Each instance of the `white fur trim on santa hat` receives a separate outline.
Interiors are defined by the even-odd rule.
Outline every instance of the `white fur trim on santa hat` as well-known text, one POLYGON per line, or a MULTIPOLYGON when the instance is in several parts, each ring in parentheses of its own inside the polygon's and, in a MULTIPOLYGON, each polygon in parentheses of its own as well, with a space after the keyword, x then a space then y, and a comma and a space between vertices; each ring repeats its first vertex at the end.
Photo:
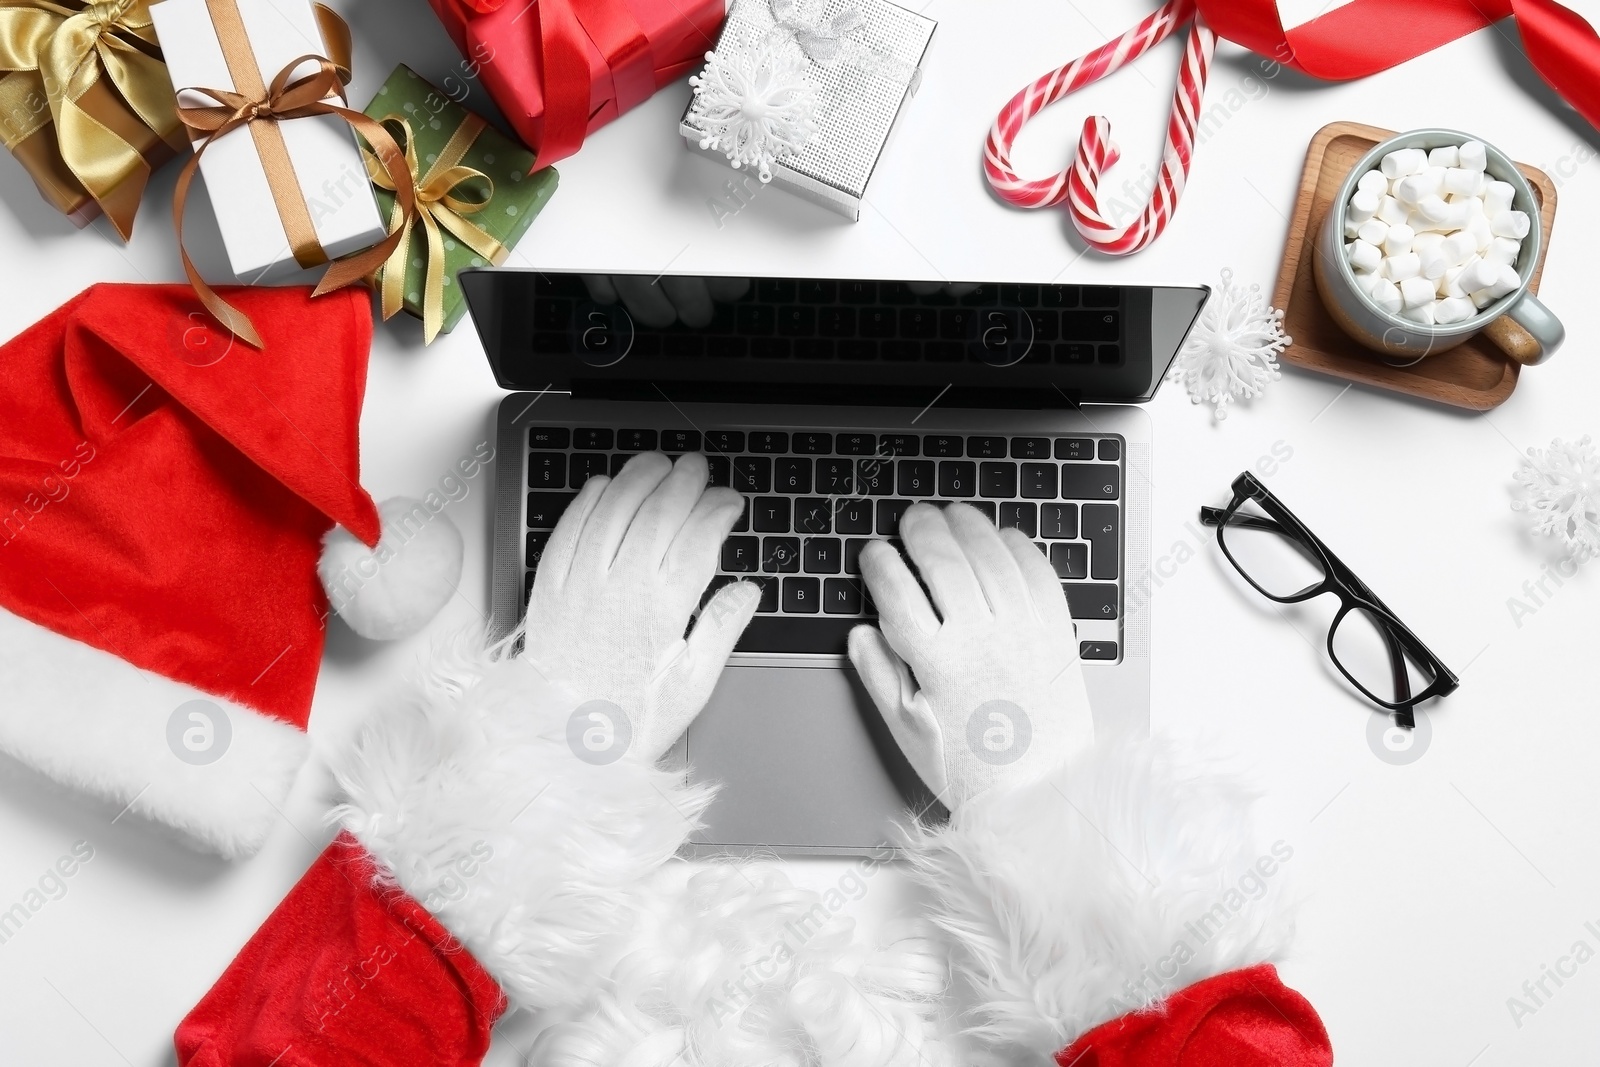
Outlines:
POLYGON ((918 876, 935 898, 935 919, 957 943, 953 968, 971 993, 970 1031, 988 1043, 1019 1049, 1042 1062, 1100 1023, 1149 1006, 1200 979, 1273 959, 1291 934, 1280 867, 1294 852, 1286 843, 1256 845, 1250 827, 1251 794, 1223 775, 1184 768, 1171 742, 1156 740, 1104 742, 1072 759, 1043 779, 1016 788, 998 787, 960 807, 948 826, 921 834, 914 853, 918 876))
POLYGON ((291 725, 133 665, 120 658, 0 609, 0 751, 65 785, 109 801, 124 812, 174 827, 199 846, 232 859, 250 855, 260 848, 272 828, 309 747, 305 733, 291 725))
POLYGON ((499 983, 515 1007, 551 1008, 580 1003, 604 973, 605 961, 636 925, 650 874, 671 858, 694 828, 713 791, 628 755, 603 765, 582 743, 588 720, 572 721, 576 702, 542 676, 529 658, 512 655, 512 638, 486 648, 484 641, 464 636, 434 654, 426 676, 364 726, 350 752, 332 762, 347 799, 332 815, 387 869, 384 874, 431 912, 499 983))
POLYGON ((335 526, 327 532, 318 565, 318 574, 334 611, 358 634, 372 640, 393 640, 409 636, 427 624, 458 589, 463 563, 463 537, 448 516, 417 500, 396 496, 379 505, 381 534, 379 543, 371 549, 343 527, 335 526))

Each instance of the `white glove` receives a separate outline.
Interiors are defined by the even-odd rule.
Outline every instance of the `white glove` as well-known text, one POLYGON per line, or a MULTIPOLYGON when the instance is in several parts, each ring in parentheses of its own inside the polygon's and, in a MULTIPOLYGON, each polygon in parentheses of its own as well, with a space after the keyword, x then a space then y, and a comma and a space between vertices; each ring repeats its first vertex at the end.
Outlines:
POLYGON ((921 502, 906 511, 900 527, 906 549, 932 594, 933 606, 899 554, 883 540, 866 545, 860 557, 864 579, 879 611, 881 629, 860 625, 850 633, 849 656, 905 756, 928 787, 952 810, 999 782, 1019 783, 1041 777, 1093 740, 1093 725, 1069 610, 1054 569, 1029 539, 1016 529, 999 530, 978 510, 960 503, 941 509, 921 502))
POLYGON ((603 765, 626 755, 654 763, 677 739, 708 700, 733 647, 759 604, 760 588, 746 581, 724 587, 707 603, 687 640, 684 633, 717 567, 721 545, 742 511, 742 497, 730 488, 707 488, 708 468, 703 455, 684 455, 675 465, 660 453, 645 453, 631 459, 615 478, 593 477, 586 482, 553 531, 538 567, 527 613, 525 654, 551 682, 561 685, 582 702, 569 723, 569 741, 580 757, 603 765))

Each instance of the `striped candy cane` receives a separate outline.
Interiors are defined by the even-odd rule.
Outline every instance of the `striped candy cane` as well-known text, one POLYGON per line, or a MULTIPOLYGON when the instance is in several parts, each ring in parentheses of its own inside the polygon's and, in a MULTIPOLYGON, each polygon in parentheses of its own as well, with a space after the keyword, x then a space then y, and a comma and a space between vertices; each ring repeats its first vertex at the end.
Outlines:
POLYGON ((1176 208, 1191 162, 1202 96, 1217 36, 1195 16, 1195 0, 1170 0, 1127 33, 1031 83, 1010 100, 994 122, 985 146, 985 173, 990 184, 1005 200, 1025 208, 1051 207, 1065 200, 1074 225, 1089 244, 1103 252, 1118 255, 1136 252, 1159 236, 1176 208), (1191 26, 1168 125, 1162 165, 1151 198, 1138 219, 1119 229, 1100 213, 1097 188, 1102 173, 1120 157, 1110 139, 1110 121, 1101 115, 1086 119, 1072 167, 1046 179, 1026 180, 1011 168, 1011 149, 1020 130, 1039 111, 1086 84, 1097 81, 1145 53, 1188 22, 1191 26))

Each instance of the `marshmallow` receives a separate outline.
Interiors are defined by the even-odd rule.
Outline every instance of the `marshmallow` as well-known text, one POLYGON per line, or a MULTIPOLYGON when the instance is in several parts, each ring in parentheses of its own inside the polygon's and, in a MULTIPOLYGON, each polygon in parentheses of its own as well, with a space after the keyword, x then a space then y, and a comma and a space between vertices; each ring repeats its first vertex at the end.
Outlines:
POLYGON ((1361 239, 1357 239, 1347 245, 1347 252, 1349 261, 1353 269, 1359 272, 1376 272, 1384 260, 1378 246, 1361 239))
POLYGON ((1374 217, 1381 199, 1379 195, 1369 191, 1358 191, 1351 197, 1347 210, 1347 217, 1359 223, 1364 222, 1374 217))
POLYGON ((1495 298, 1486 290, 1479 290, 1469 294, 1469 299, 1473 303, 1474 307, 1480 310, 1492 303, 1495 298))
POLYGON ((1489 181, 1483 193, 1484 209, 1491 216, 1510 209, 1514 199, 1515 190, 1511 184, 1500 181, 1489 181))
POLYGON ((1519 240, 1527 236, 1530 228, 1530 217, 1524 212, 1515 209, 1502 211, 1489 217, 1491 230, 1495 237, 1513 238, 1519 240))
POLYGON ((1427 153, 1420 149, 1399 149, 1386 155, 1381 159, 1380 167, 1383 175, 1390 180, 1410 175, 1425 170, 1428 165, 1427 153))
POLYGON ((1471 139, 1460 146, 1458 156, 1458 167, 1473 171, 1484 171, 1487 164, 1486 146, 1481 142, 1471 139))
POLYGON ((1465 268, 1461 267, 1453 267, 1446 271, 1445 275, 1441 278, 1437 290, 1438 294, 1443 298, 1458 297, 1466 297, 1466 291, 1459 284, 1459 279, 1465 268))
POLYGON ((1471 233, 1465 230, 1460 230, 1444 238, 1441 243, 1441 251, 1452 266, 1464 265, 1478 252, 1476 240, 1471 233))
POLYGON ((1521 252, 1521 244, 1517 240, 1503 237, 1496 237, 1484 253, 1484 258, 1492 262, 1514 265, 1521 252))
POLYGON ((1409 309, 1432 303, 1436 296, 1435 287, 1428 279, 1420 277, 1409 277, 1399 282, 1399 289, 1402 299, 1403 307, 1409 309))
POLYGON ((1404 203, 1414 205, 1420 203, 1424 198, 1439 194, 1443 187, 1444 168, 1429 168, 1402 178, 1396 188, 1396 196, 1404 203))
POLYGON ((1478 259, 1467 265, 1459 279, 1459 285, 1470 293, 1490 288, 1498 277, 1500 264, 1493 263, 1485 259, 1478 259))
POLYGON ((1417 232, 1413 245, 1413 251, 1423 256, 1439 249, 1446 239, 1445 235, 1434 231, 1417 232))
POLYGON ((1454 168, 1458 166, 1459 156, 1459 146, 1448 145, 1435 148, 1428 152, 1428 162, 1430 166, 1445 168, 1454 168))
POLYGON ((1356 236, 1370 244, 1381 247, 1387 235, 1389 227, 1381 221, 1375 218, 1360 225, 1356 236))
POLYGON ((1419 254, 1420 273, 1423 278, 1434 284, 1434 289, 1446 272, 1453 266, 1448 257, 1440 250, 1436 249, 1427 253, 1419 254))
POLYGON ((1444 222, 1451 217, 1453 205, 1447 204, 1443 198, 1436 194, 1431 194, 1422 198, 1417 204, 1417 210, 1420 215, 1431 224, 1435 224, 1444 222))
POLYGON ((1499 273, 1495 280, 1488 288, 1492 297, 1499 298, 1517 290, 1521 285, 1521 279, 1519 274, 1514 268, 1507 264, 1496 264, 1496 268, 1499 273))
POLYGON ((1481 189, 1484 179, 1484 172, 1456 167, 1446 168, 1443 177, 1443 187, 1445 192, 1455 195, 1476 195, 1481 189))
POLYGON ((1434 307, 1435 324, 1448 325, 1463 321, 1475 315, 1477 310, 1472 301, 1465 297, 1450 297, 1437 302, 1434 307))
POLYGON ((1363 293, 1370 296, 1377 285, 1384 280, 1378 272, 1363 272, 1357 271, 1354 276, 1357 288, 1363 293))
POLYGON ((1421 324, 1430 326, 1435 324, 1434 302, 1430 301, 1412 308, 1406 308, 1400 312, 1402 317, 1421 324))
POLYGON ((1368 171, 1358 179, 1357 187, 1360 191, 1372 193, 1380 198, 1388 193, 1388 182, 1380 171, 1368 171))
POLYGON ((1350 240, 1355 238, 1359 235, 1360 225, 1351 220, 1347 217, 1343 224, 1343 235, 1346 240, 1350 240))
POLYGON ((1479 215, 1470 219, 1464 228, 1473 238, 1480 253, 1487 249, 1494 238, 1490 221, 1487 217, 1479 215))
POLYGON ((1391 226, 1386 235, 1383 246, 1384 252, 1390 256, 1400 255, 1411 251, 1416 232, 1409 226, 1402 224, 1391 226))
POLYGON ((1374 285, 1370 294, 1373 303, 1381 309, 1392 314, 1401 311, 1403 307, 1403 300, 1398 286, 1386 279, 1380 279, 1374 285))
POLYGON ((1391 195, 1387 195, 1381 198, 1376 217, 1388 225, 1392 226, 1406 222, 1407 216, 1407 209, 1397 198, 1391 195))
POLYGON ((1421 259, 1417 253, 1410 252, 1383 258, 1383 277, 1397 283, 1419 276, 1421 272, 1421 259))

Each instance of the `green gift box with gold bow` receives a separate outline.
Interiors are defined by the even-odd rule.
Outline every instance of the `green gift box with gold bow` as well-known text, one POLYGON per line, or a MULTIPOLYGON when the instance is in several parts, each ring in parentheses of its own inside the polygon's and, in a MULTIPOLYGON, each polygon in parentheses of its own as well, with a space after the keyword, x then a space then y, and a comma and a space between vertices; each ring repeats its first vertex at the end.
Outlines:
POLYGON ((369 150, 366 158, 381 212, 391 225, 405 225, 408 233, 387 263, 371 280, 381 299, 385 319, 402 309, 423 320, 425 343, 455 327, 467 309, 456 275, 465 268, 502 264, 556 189, 559 174, 551 166, 530 174, 535 154, 504 135, 402 64, 389 77, 364 112, 385 125, 404 149, 417 188, 415 213, 410 220, 399 218, 391 182, 369 150))

